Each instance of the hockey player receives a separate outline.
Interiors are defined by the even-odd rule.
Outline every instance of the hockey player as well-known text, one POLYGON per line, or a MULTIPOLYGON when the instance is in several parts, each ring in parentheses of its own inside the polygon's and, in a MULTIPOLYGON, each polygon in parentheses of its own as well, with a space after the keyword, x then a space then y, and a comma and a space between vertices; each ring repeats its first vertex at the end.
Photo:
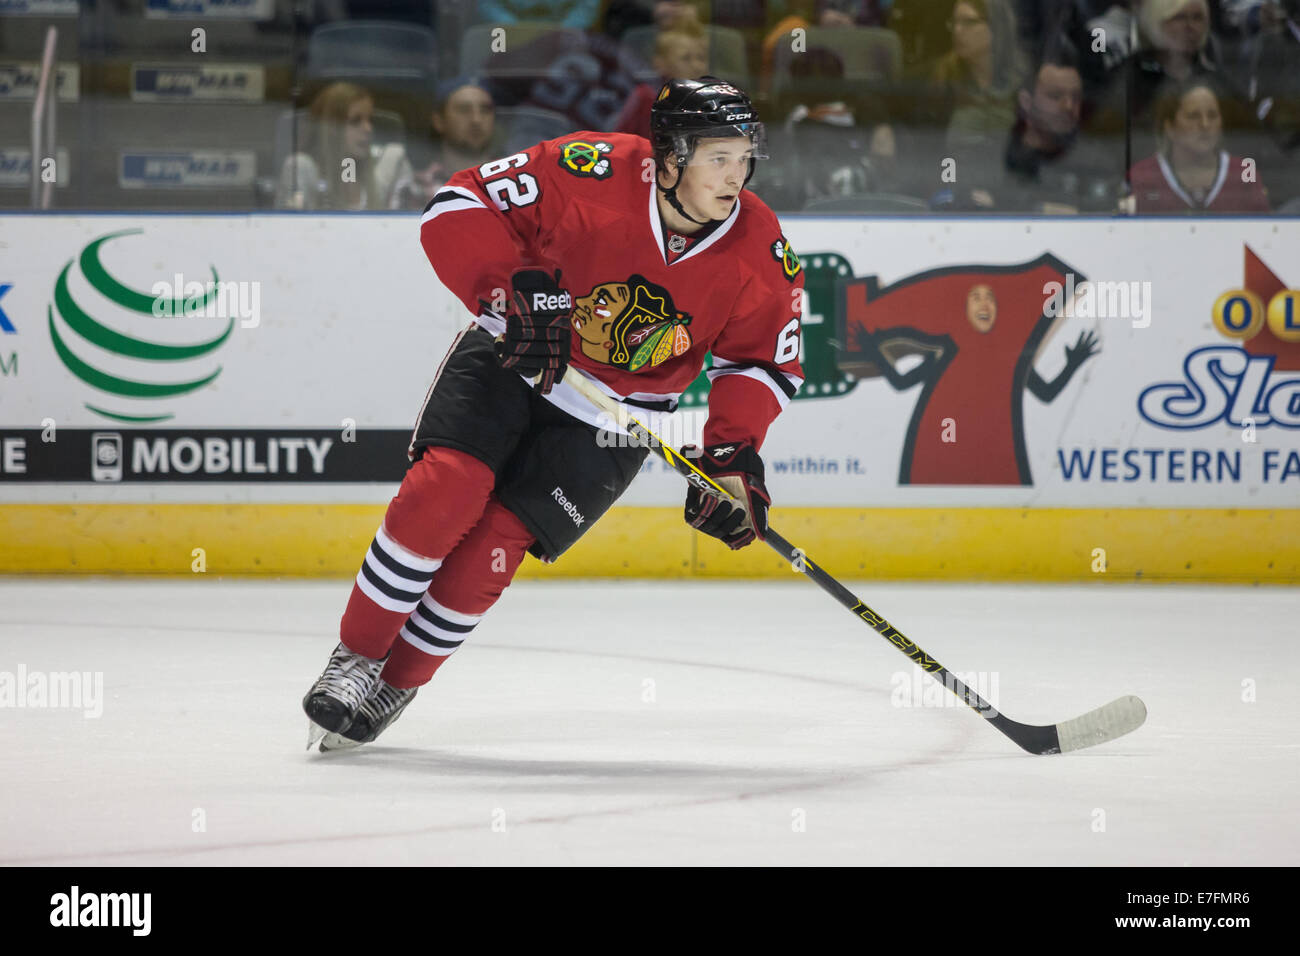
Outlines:
POLYGON ((743 503, 743 509, 689 489, 684 512, 690 525, 739 549, 764 535, 769 500, 760 452, 766 431, 803 381, 798 361, 803 274, 773 212, 745 187, 764 152, 764 129, 745 93, 713 77, 666 82, 652 109, 651 137, 582 131, 458 173, 436 194, 423 215, 420 241, 437 275, 475 316, 442 361, 418 417, 408 455, 413 461, 363 561, 341 622, 340 641, 303 703, 323 751, 372 742, 471 633, 510 582, 526 552, 553 563, 618 499, 638 472, 648 449, 598 435, 602 428, 619 431, 562 378, 567 365, 653 426, 672 411, 711 353, 710 391, 699 466, 743 503))

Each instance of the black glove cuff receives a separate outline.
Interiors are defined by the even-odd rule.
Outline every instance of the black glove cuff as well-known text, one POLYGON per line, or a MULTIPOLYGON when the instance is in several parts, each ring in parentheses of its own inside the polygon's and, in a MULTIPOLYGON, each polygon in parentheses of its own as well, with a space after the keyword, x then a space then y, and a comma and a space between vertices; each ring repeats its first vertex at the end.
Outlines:
POLYGON ((753 446, 742 442, 706 446, 696 465, 709 474, 721 474, 740 473, 757 476, 760 482, 764 482, 764 466, 761 458, 753 446))

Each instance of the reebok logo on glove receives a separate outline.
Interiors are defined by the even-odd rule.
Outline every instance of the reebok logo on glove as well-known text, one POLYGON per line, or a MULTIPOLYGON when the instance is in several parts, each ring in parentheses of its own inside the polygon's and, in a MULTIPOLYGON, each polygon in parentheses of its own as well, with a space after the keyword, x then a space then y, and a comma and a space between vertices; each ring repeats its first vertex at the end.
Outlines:
POLYGON ((572 334, 568 318, 574 303, 571 293, 559 285, 561 273, 557 269, 553 275, 538 269, 520 268, 511 275, 512 299, 506 315, 506 331, 496 346, 498 361, 503 368, 515 370, 527 379, 536 379, 532 390, 539 395, 547 394, 563 376, 569 360, 572 334))
POLYGON ((568 291, 563 291, 558 294, 548 294, 541 292, 535 292, 532 297, 532 308, 534 312, 546 312, 567 311, 572 309, 572 297, 568 291))

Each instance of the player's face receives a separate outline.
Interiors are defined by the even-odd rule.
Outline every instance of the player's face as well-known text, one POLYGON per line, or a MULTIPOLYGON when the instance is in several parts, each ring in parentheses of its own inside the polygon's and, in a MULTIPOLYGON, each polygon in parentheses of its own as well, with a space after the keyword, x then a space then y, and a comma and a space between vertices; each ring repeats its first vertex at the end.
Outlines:
POLYGON ((344 143, 347 155, 355 156, 368 152, 370 147, 373 129, 372 128, 373 104, 370 99, 364 98, 356 101, 349 107, 346 122, 344 143))
POLYGON ((589 295, 577 298, 572 315, 573 327, 584 341, 603 348, 605 343, 611 341, 609 334, 614 320, 623 310, 627 304, 630 294, 627 285, 619 283, 610 283, 596 286, 589 295))
POLYGON ((445 142, 452 147, 472 152, 483 151, 494 133, 494 104, 489 94, 477 86, 466 86, 454 91, 444 104, 441 113, 435 112, 432 117, 433 126, 445 142))
POLYGON ((993 290, 988 285, 976 285, 969 291, 967 301, 967 317, 971 324, 978 332, 985 333, 991 331, 996 320, 997 305, 993 290))
POLYGON ((725 137, 699 140, 689 164, 682 168, 677 197, 693 219, 724 219, 729 216, 745 183, 753 150, 749 140, 743 137, 725 137))
POLYGON ((1211 91, 1202 87, 1191 90, 1182 98, 1177 112, 1165 128, 1171 144, 1188 152, 1200 155, 1211 154, 1217 150, 1222 132, 1222 121, 1217 99, 1211 91))

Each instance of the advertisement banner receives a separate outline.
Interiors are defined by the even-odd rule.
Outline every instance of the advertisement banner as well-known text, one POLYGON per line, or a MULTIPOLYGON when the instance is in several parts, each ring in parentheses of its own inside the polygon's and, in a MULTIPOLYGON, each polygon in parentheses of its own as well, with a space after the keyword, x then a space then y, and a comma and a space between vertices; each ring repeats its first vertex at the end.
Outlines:
MULTIPOLYGON (((31 152, 29 148, 10 148, 0 147, 0 187, 17 188, 30 188, 32 168, 31 152)), ((50 170, 57 186, 63 187, 69 184, 71 171, 69 151, 63 147, 58 147, 52 164, 43 161, 42 168, 50 170)))
POLYGON ((265 70, 262 65, 227 63, 197 65, 185 64, 153 64, 137 63, 132 65, 131 100, 140 102, 260 102, 264 98, 265 70))
POLYGON ((79 14, 79 0, 0 0, 0 15, 9 16, 60 16, 73 17, 79 14))
POLYGON ((256 175, 256 154, 250 150, 144 150, 119 153, 119 185, 125 188, 236 188, 251 185, 256 175))
MULTIPOLYGON (((785 217, 786 233, 807 277, 800 354, 807 381, 767 436, 763 452, 773 498, 788 506, 879 508, 1295 508, 1300 497, 1300 223, 1284 220, 864 221, 785 217)), ((148 488, 149 500, 222 500, 236 486, 248 501, 281 500, 298 488, 302 500, 385 501, 403 474, 410 429, 443 353, 470 315, 438 282, 418 243, 418 216, 0 216, 0 493, 6 501, 51 500, 37 489, 55 485, 91 501, 148 488)), ((681 480, 652 458, 622 501, 642 505, 680 505, 681 480)), ((666 441, 696 441, 707 414, 703 376, 686 394, 666 441)), ((690 312, 693 290, 672 288, 673 300, 690 312)))
MULTIPOLYGON (((38 90, 42 64, 36 61, 19 62, 5 61, 0 63, 0 101, 34 101, 38 90)), ((54 69, 55 90, 59 101, 74 102, 79 99, 80 77, 80 64, 73 62, 58 62, 54 69)))
POLYGON ((199 17, 228 19, 263 20, 272 18, 274 14, 274 0, 149 0, 144 15, 151 19, 190 19, 199 17))

